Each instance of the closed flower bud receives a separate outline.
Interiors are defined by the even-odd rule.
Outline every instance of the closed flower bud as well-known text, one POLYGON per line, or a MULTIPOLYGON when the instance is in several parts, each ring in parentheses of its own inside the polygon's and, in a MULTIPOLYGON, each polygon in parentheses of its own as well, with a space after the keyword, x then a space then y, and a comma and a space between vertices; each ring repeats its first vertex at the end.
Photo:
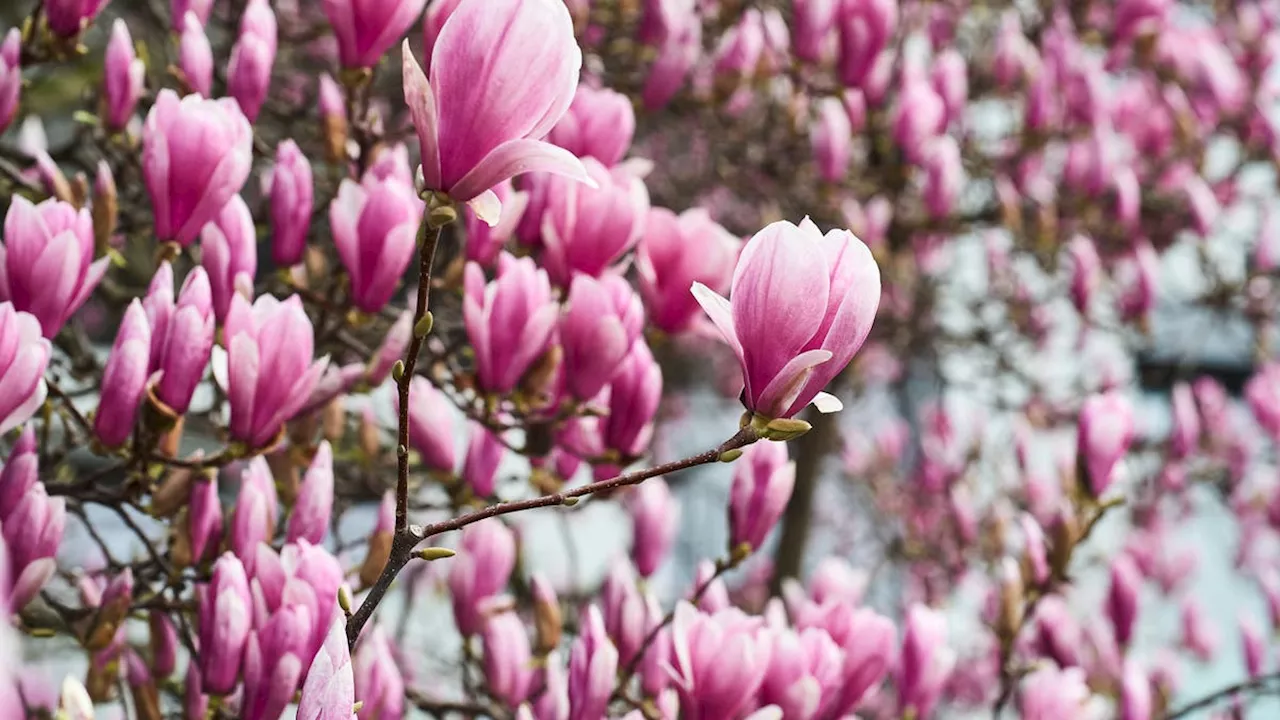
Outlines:
POLYGON ((259 627, 250 632, 245 647, 242 669, 244 690, 241 713, 244 720, 276 720, 290 702, 303 675, 310 648, 310 636, 316 621, 307 605, 282 605, 259 627))
POLYGON ((477 498, 489 498, 494 496, 498 469, 506 452, 506 447, 498 436, 479 423, 472 420, 469 424, 469 441, 462 472, 462 479, 477 498))
POLYGON ((1133 658, 1125 660, 1121 691, 1120 720, 1151 720, 1153 713, 1153 693, 1150 679, 1144 669, 1133 658))
POLYGON ((613 687, 619 663, 618 652, 607 636, 599 610, 593 605, 587 607, 581 620, 580 633, 571 650, 568 676, 569 720, 595 720, 604 716, 613 687))
POLYGON ((1089 718, 1097 716, 1089 711, 1091 694, 1084 671, 1079 668, 1058 669, 1047 665, 1031 673, 1023 680, 1019 696, 1019 706, 1022 718, 1047 720, 1054 718, 1089 718))
POLYGON ((329 74, 320 74, 319 81, 318 101, 326 150, 331 161, 344 161, 347 156, 348 123, 343 91, 329 74))
POLYGON ((535 573, 530 580, 530 590, 534 603, 534 617, 537 643, 535 649, 537 654, 545 656, 559 646, 562 632, 562 620, 560 604, 555 591, 542 575, 535 573))
POLYGON ((20 62, 22 42, 21 30, 15 26, 9 30, 0 41, 0 133, 7 129, 17 113, 22 83, 22 76, 20 62))
POLYGON ((43 5, 46 24, 53 33, 64 38, 77 38, 85 27, 91 24, 108 0, 47 0, 43 5))
POLYGON ((353 671, 345 630, 345 624, 340 615, 334 615, 331 620, 319 620, 317 626, 328 631, 307 672, 298 703, 297 717, 301 720, 350 720, 355 706, 355 697, 353 671))
POLYGON ((313 206, 313 176, 310 162, 293 140, 285 140, 277 147, 275 167, 272 171, 270 193, 272 228, 272 259, 278 266, 285 267, 296 265, 302 261, 310 225, 313 206))
POLYGON ((637 341, 619 367, 609 387, 609 411, 602 428, 602 439, 605 448, 615 451, 624 458, 638 457, 646 451, 653 434, 653 423, 662 393, 662 373, 646 343, 637 341))
MULTIPOLYGON (((12 612, 19 612, 37 595, 56 569, 55 556, 63 537, 66 515, 63 497, 49 498, 42 482, 34 481, 6 515, 0 516, 0 534, 8 548, 8 564, 11 585, 7 588, 9 595, 2 600, 12 612)), ((18 463, 13 475, 7 474, 5 491, 11 490, 9 482, 23 483, 21 465, 25 464, 22 458, 11 455, 9 464, 18 463)))
POLYGON ((304 478, 297 498, 290 515, 286 537, 288 543, 303 539, 314 544, 321 544, 328 532, 334 497, 334 476, 332 451, 328 441, 322 441, 318 447, 304 478))
POLYGON ((151 369, 162 373, 155 389, 155 397, 175 414, 181 415, 186 412, 196 388, 203 378, 212 350, 215 332, 212 291, 204 268, 194 268, 187 276, 180 291, 176 305, 166 306, 172 303, 171 277, 163 277, 159 271, 147 298, 143 301, 152 325, 152 344, 151 369), (156 282, 162 282, 167 288, 167 297, 155 297, 156 282))
POLYGON ((176 653, 179 641, 174 623, 164 611, 154 610, 148 615, 151 658, 151 669, 154 673, 155 677, 163 679, 173 674, 176 664, 176 653))
POLYGON ((356 696, 363 704, 357 713, 359 720, 401 720, 405 711, 405 680, 395 660, 396 651, 382 627, 375 626, 369 631, 363 634, 352 661, 356 696))
POLYGON ((126 311, 103 373, 103 382, 94 422, 95 433, 104 446, 113 447, 122 445, 132 433, 137 416, 137 412, 145 393, 149 372, 151 341, 151 329, 141 302, 135 299, 126 311))
POLYGON ((368 313, 376 313, 389 301, 413 255, 421 214, 421 204, 410 186, 392 178, 381 180, 370 174, 359 184, 345 179, 339 187, 337 198, 331 203, 329 215, 334 242, 351 281, 351 298, 356 307, 368 313))
POLYGON ((133 116, 134 109, 143 92, 145 81, 145 64, 136 55, 131 35, 124 20, 116 19, 112 26, 111 37, 106 50, 104 60, 103 94, 104 106, 103 120, 107 128, 116 132, 124 130, 133 116))
POLYGON ((452 561, 448 578, 454 616, 459 632, 465 636, 476 634, 483 629, 485 602, 505 589, 514 566, 516 553, 515 535, 498 520, 485 520, 465 528, 457 558, 452 561))
POLYGON ((1127 555, 1121 555, 1112 563, 1110 573, 1111 580, 1106 601, 1106 612, 1111 624, 1116 643, 1122 648, 1128 646, 1132 638, 1138 611, 1139 594, 1142 578, 1138 569, 1127 555))
POLYGON ((260 109, 267 96, 277 47, 277 28, 276 17, 267 0, 251 0, 245 7, 241 17, 240 34, 231 54, 227 67, 227 93, 236 100, 246 118, 251 122, 256 119, 260 109))
POLYGON ((487 392, 506 393, 514 389, 524 374, 546 350, 554 331, 559 309, 552 296, 550 283, 545 271, 537 267, 531 258, 516 259, 504 253, 499 257, 497 278, 486 284, 481 267, 471 262, 466 268, 463 316, 468 336, 475 351, 477 379, 479 387, 487 392), (510 308, 510 312, 496 312, 500 308, 510 308))
POLYGON ((571 152, 580 158, 593 157, 608 168, 616 165, 625 155, 631 144, 636 122, 631 102, 626 96, 608 88, 597 89, 585 84, 579 84, 568 110, 547 136, 547 140, 571 152))
POLYGON ((236 685, 239 674, 241 657, 250 632, 251 623, 249 586, 243 565, 233 554, 225 553, 215 563, 211 581, 202 594, 199 604, 199 645, 201 652, 197 659, 202 670, 201 685, 205 692, 218 695, 228 694, 236 685))
POLYGON ((1174 385, 1171 393, 1172 413, 1172 428, 1170 436, 1170 450, 1174 458, 1184 458, 1192 454, 1199 447, 1201 431, 1200 418, 1191 386, 1183 381, 1174 385))
POLYGON ((955 653, 947 647, 947 619, 938 611, 916 604, 908 611, 897 680, 899 708, 902 714, 913 713, 915 717, 929 717, 955 662, 955 653))
POLYGON ((187 87, 195 94, 205 97, 211 96, 214 65, 211 46, 201 22, 193 13, 188 13, 184 18, 180 37, 177 63, 187 87))
POLYGON ((623 278, 610 275, 599 280, 583 275, 574 278, 568 294, 568 308, 559 323, 560 344, 564 352, 565 381, 570 393, 582 402, 595 397, 612 379, 643 329, 644 313, 640 300, 623 278))
POLYGON ((172 240, 185 246, 194 241, 206 223, 212 221, 243 186, 251 168, 251 127, 232 99, 208 100, 192 95, 181 99, 170 90, 162 90, 147 117, 143 134, 143 174, 155 216, 155 235, 162 241, 172 240))
POLYGON ((376 0, 372 2, 363 2, 359 0, 326 0, 323 4, 323 10, 333 29, 337 42, 340 61, 345 68, 373 68, 390 47, 401 38, 421 14, 426 0, 376 0))
POLYGON ((109 259, 104 257, 94 262, 94 239, 93 222, 89 211, 55 199, 48 199, 35 206, 21 195, 14 195, 4 222, 4 243, 0 247, 0 300, 11 302, 14 309, 31 313, 39 321, 44 337, 52 339, 95 289, 105 272, 109 259))
POLYGON ((817 398, 819 410, 839 409, 839 401, 820 392, 850 361, 869 333, 880 298, 879 270, 867 247, 848 231, 833 230, 824 237, 808 219, 798 227, 786 222, 774 223, 757 233, 744 248, 733 277, 730 301, 696 282, 693 293, 739 359, 744 379, 743 402, 749 410, 768 418, 789 418, 817 398))
POLYGON ((942 100, 946 112, 947 124, 961 119, 968 99, 968 82, 966 62, 962 54, 951 47, 941 52, 934 60, 930 74, 932 84, 935 91, 942 100))
POLYGON ((638 242, 644 231, 644 224, 649 208, 648 192, 642 180, 625 165, 610 170, 593 158, 586 158, 582 163, 594 184, 588 185, 570 177, 556 177, 549 180, 546 210, 542 219, 542 237, 545 251, 543 261, 552 280, 558 285, 567 286, 578 273, 599 277, 638 242))
POLYGON ((202 266, 208 274, 214 312, 219 321, 225 320, 231 301, 231 297, 238 292, 248 292, 250 296, 257 269, 257 246, 256 229, 248 207, 239 195, 235 195, 230 200, 201 232, 202 248, 202 266))
POLYGON ((532 656, 526 630, 518 615, 513 612, 504 612, 488 617, 482 637, 484 652, 484 671, 489 690, 508 707, 517 707, 529 696, 533 676, 530 664, 532 656))
POLYGON ((313 328, 297 295, 280 302, 270 295, 259 297, 251 307, 241 295, 234 294, 223 329, 223 337, 228 350, 227 376, 221 385, 227 389, 230 408, 230 436, 256 449, 268 447, 281 435, 285 422, 293 418, 305 405, 328 364, 327 358, 313 362, 313 328))
POLYGON ((730 552, 743 545, 755 551, 760 548, 780 517, 790 498, 795 481, 795 464, 788 459, 787 447, 784 443, 770 442, 757 442, 744 450, 743 458, 736 463, 729 503, 730 552))
POLYGON ((643 578, 652 576, 670 552, 679 528, 680 507, 675 501, 666 482, 661 478, 652 478, 635 487, 626 496, 626 507, 632 519, 633 526, 631 556, 638 572, 643 578))
POLYGON ((1123 317, 1127 320, 1141 321, 1146 319, 1154 307, 1160 274, 1160 260, 1150 242, 1143 240, 1134 243, 1133 249, 1117 274, 1117 280, 1123 283, 1122 293, 1119 299, 1119 308, 1123 317))
POLYGON ((822 178, 831 183, 840 182, 847 173, 851 155, 853 129, 844 105, 838 98, 828 97, 818 102, 817 116, 810 126, 810 139, 815 163, 822 178))
POLYGON ((797 58, 812 63, 820 61, 831 42, 832 32, 841 0, 798 0, 792 3, 791 43, 797 58))
POLYGON ((679 333, 688 330, 700 316, 696 298, 688 291, 694 282, 701 283, 717 293, 727 293, 741 241, 711 219, 705 210, 697 208, 685 212, 678 216, 664 208, 655 207, 650 209, 636 257, 640 292, 646 306, 649 321, 664 332, 679 333))
POLYGON ((275 531, 279 505, 275 484, 265 459, 258 457, 253 459, 242 473, 240 490, 235 505, 228 538, 228 547, 242 561, 249 572, 255 574, 256 551, 259 545, 270 540, 275 531))
POLYGON ((739 716, 748 706, 764 679, 772 646, 770 635, 760 618, 748 616, 734 607, 713 613, 704 613, 681 601, 676 607, 671 630, 673 676, 680 699, 681 716, 706 720, 739 716))
MULTIPOLYGON (((11 302, 0 302, 0 434, 8 432, 24 423, 43 405, 47 395, 47 387, 43 379, 51 354, 51 343, 41 335, 41 327, 37 318, 27 313, 16 311, 11 302)), ((21 196, 13 198, 15 205, 21 200, 21 196)))
POLYGON ((892 130, 894 139, 907 159, 915 164, 924 160, 928 146, 945 128, 946 110, 942 99, 928 82, 919 72, 907 68, 902 83, 903 87, 894 110, 892 130))
POLYGON ((1114 391, 1109 393, 1094 395, 1086 399, 1080 411, 1077 450, 1089 492, 1096 498, 1101 497, 1113 481, 1116 466, 1126 453, 1133 439, 1134 429, 1133 409, 1128 399, 1114 391))
POLYGON ((195 478, 192 482, 187 517, 189 541, 193 563, 198 565, 217 547, 221 539, 223 516, 218 494, 217 475, 212 471, 203 476, 195 478))
POLYGON ((1071 260, 1070 296, 1075 307, 1081 315, 1087 315, 1094 295, 1099 284, 1102 266, 1094 243, 1086 237, 1078 235, 1072 238, 1067 247, 1067 252, 1071 260))
POLYGON ((119 207, 117 188, 109 164, 104 160, 99 162, 95 179, 91 214, 94 231, 95 250, 103 254, 111 242, 117 226, 119 207))
POLYGON ((1268 655, 1267 643, 1262 630, 1253 616, 1241 612, 1238 618, 1244 662, 1247 675, 1251 678, 1256 678, 1262 675, 1266 670, 1268 655))
POLYGON ((964 187, 965 178, 958 145, 951 136, 941 136, 932 140, 924 152, 923 162, 925 171, 923 194, 925 205, 931 217, 938 219, 943 219, 951 215, 964 187))
MULTIPOLYGON (((410 380, 409 407, 409 431, 410 445, 421 454, 421 462, 426 468, 447 474, 452 474, 457 466, 454 436, 454 411, 448 398, 425 378, 418 376, 410 380)), ((398 405, 398 394, 395 398, 398 405)))
POLYGON ((840 4, 835 21, 839 36, 838 73, 844 85, 850 87, 862 87, 870 74, 879 54, 886 46, 895 30, 898 19, 898 0, 844 0, 840 4))

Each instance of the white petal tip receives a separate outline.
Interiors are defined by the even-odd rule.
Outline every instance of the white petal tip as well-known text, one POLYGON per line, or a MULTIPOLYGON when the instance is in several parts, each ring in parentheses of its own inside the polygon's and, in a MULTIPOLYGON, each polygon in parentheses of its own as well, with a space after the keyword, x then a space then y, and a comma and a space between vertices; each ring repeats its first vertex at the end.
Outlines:
POLYGON ((487 190, 467 203, 476 216, 483 221, 490 227, 495 227, 499 222, 501 215, 502 205, 497 195, 491 190, 487 190))
POLYGON ((812 401, 813 406, 821 413, 828 414, 842 411, 844 407, 842 401, 833 395, 825 392, 819 392, 812 401))

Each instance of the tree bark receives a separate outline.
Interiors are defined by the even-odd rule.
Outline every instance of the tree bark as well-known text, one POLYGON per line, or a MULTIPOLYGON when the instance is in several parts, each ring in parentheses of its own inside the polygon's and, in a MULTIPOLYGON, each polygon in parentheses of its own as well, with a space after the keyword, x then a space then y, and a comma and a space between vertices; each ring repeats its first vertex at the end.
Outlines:
POLYGON ((839 444, 838 423, 836 414, 821 414, 811 407, 807 412, 806 420, 811 423, 812 429, 792 443, 795 448, 796 480, 792 495, 783 517, 780 541, 775 553, 774 572, 771 582, 771 594, 778 595, 784 578, 799 576, 811 527, 813 501, 817 485, 821 479, 826 457, 839 444))

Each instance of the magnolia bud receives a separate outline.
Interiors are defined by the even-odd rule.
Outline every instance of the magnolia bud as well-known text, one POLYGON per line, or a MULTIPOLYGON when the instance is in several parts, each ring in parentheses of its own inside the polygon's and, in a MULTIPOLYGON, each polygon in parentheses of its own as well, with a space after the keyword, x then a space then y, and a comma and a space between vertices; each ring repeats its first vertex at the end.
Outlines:
POLYGON ((380 452, 380 435, 376 420, 371 409, 367 408, 361 416, 358 432, 359 445, 365 456, 371 460, 377 458, 380 452))
POLYGON ((434 322, 434 315, 428 310, 421 319, 417 321, 414 327, 414 333, 416 337, 423 338, 431 332, 434 322))
POLYGON ((1024 591, 1022 573, 1017 561, 1006 556, 1001 565, 999 615, 997 619, 996 632, 1006 645, 1015 637, 1022 624, 1024 591))
POLYGON ((339 396, 326 405, 322 411, 322 435, 333 444, 341 441, 345 433, 346 425, 346 414, 343 399, 339 396))
POLYGON ((192 479, 192 470, 183 468, 174 468, 169 471, 157 490, 153 493, 150 512, 154 517, 168 518, 174 515, 187 504, 190 494, 192 479))
POLYGON ((104 254, 116 230, 119 209, 117 189, 109 166, 105 160, 99 163, 95 181, 92 208, 92 216, 96 253, 100 255, 104 254))
POLYGON ((341 91, 337 84, 328 74, 320 76, 319 87, 319 103, 326 149, 330 159, 335 162, 346 160, 347 122, 344 99, 341 91))
POLYGON ((456 552, 452 549, 441 547, 428 547, 414 553, 415 557, 427 561, 431 561, 449 558, 455 556, 456 552))
POLYGON ((537 645, 535 650, 538 655, 546 655, 558 647, 562 632, 562 619, 560 605, 554 589, 548 584, 542 576, 535 574, 530 580, 530 587, 534 602, 534 617, 537 634, 537 645))

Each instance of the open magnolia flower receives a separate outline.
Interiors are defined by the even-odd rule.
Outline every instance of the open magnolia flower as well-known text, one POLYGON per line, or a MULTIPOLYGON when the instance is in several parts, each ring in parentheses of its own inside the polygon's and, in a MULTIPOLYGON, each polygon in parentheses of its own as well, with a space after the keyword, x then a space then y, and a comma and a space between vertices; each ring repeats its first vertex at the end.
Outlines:
POLYGON ((430 81, 416 60, 406 41, 403 47, 403 76, 405 96, 421 146, 423 184, 426 189, 443 192, 456 201, 469 203, 479 217, 495 226, 502 206, 492 188, 515 175, 536 171, 565 175, 591 184, 581 160, 565 149, 542 141, 567 111, 575 95, 582 56, 574 37, 571 17, 561 0, 463 0, 446 20, 429 57, 430 81))
POLYGON ((696 281, 691 291, 737 356, 743 373, 743 403, 750 411, 767 418, 790 418, 812 402, 821 412, 839 411, 843 404, 822 389, 844 369, 868 336, 880 301, 880 270, 866 245, 847 230, 831 230, 824 236, 807 217, 797 226, 785 221, 772 223, 753 236, 744 247, 735 270, 728 300, 696 281))

